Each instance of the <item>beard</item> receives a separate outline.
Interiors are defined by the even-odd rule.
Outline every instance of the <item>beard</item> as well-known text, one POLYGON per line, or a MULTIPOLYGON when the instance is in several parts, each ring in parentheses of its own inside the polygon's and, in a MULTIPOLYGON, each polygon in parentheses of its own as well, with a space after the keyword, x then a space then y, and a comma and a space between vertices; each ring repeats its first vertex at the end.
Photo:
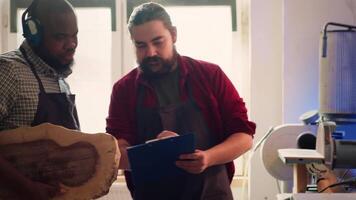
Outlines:
MULTIPOLYGON (((40 48, 36 48, 34 49, 37 55, 47 64, 58 73, 60 74, 65 73, 68 71, 71 71, 72 67, 74 63, 74 60, 69 61, 68 63, 64 63, 57 57, 50 54, 49 53, 49 52, 44 49, 46 48, 38 49, 40 48)), ((71 53, 75 52, 75 49, 71 49, 67 50, 67 53, 71 53)))
POLYGON ((47 62, 46 60, 47 64, 49 64, 57 73, 61 73, 60 74, 65 72, 71 70, 73 65, 74 65, 74 61, 73 59, 70 63, 66 64, 63 64, 57 60, 56 59, 52 59, 47 62))
POLYGON ((142 71, 145 77, 149 79, 156 78, 158 78, 164 76, 170 72, 175 64, 176 64, 177 58, 177 53, 174 49, 174 52, 172 58, 168 59, 164 59, 158 56, 147 57, 143 59, 139 66, 139 67, 142 71), (161 67, 157 70, 152 70, 153 68, 157 68, 155 67, 161 67))
POLYGON ((74 64, 75 63, 74 60, 73 60, 66 64, 61 63, 58 59, 52 56, 48 55, 44 58, 43 59, 44 61, 58 73, 61 74, 68 71, 72 69, 72 67, 74 64))

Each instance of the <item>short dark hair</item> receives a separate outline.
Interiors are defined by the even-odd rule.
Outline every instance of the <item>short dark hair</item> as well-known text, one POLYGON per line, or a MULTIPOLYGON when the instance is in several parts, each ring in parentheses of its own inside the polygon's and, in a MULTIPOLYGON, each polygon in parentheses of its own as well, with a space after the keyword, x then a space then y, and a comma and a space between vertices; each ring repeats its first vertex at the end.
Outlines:
POLYGON ((38 20, 42 23, 44 21, 48 19, 49 15, 53 14, 57 14, 69 12, 74 12, 74 9, 72 5, 66 0, 34 0, 35 4, 33 8, 29 10, 29 16, 30 16, 38 20))
POLYGON ((133 12, 132 12, 128 21, 128 28, 130 32, 131 33, 133 26, 135 26, 143 24, 147 22, 155 20, 159 20, 163 22, 166 28, 171 29, 172 25, 171 19, 169 15, 162 5, 157 3, 152 2, 148 2, 140 5, 139 6, 134 8, 133 12))

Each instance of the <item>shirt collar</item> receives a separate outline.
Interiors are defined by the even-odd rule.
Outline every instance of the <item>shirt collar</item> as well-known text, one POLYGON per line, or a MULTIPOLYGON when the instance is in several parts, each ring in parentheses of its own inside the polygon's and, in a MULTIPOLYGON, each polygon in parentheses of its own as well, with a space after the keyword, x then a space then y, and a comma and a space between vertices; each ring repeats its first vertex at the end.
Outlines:
POLYGON ((24 41, 21 45, 21 49, 22 47, 25 51, 29 60, 28 62, 31 62, 33 65, 36 71, 47 76, 57 78, 65 78, 69 76, 72 72, 72 70, 71 69, 67 69, 66 71, 59 73, 49 65, 40 58, 33 50, 26 40, 24 40, 24 41))

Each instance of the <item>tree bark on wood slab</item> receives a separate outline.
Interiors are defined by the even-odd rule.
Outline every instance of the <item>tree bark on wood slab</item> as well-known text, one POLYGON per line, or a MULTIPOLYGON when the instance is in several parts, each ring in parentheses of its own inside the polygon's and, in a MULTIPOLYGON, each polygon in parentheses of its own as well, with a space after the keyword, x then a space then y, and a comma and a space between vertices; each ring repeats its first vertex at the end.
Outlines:
MULTIPOLYGON (((108 193, 110 187, 115 180, 117 175, 120 156, 120 152, 118 148, 116 139, 112 136, 106 133, 88 134, 47 123, 34 127, 26 127, 10 130, 0 132, 0 155, 12 164, 21 173, 32 180, 48 184, 57 183, 67 192, 53 198, 55 199, 66 199, 71 200, 78 199, 92 199, 100 197, 108 193)), ((16 199, 16 194, 10 192, 0 187, 0 199, 16 199)))

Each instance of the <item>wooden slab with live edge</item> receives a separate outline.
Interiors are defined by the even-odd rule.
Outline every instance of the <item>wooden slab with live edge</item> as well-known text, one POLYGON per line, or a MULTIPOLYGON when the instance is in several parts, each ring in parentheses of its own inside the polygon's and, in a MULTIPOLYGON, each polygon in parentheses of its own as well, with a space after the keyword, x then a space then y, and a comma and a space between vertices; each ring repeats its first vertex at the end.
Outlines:
MULTIPOLYGON (((0 132, 0 155, 14 166, 21 173, 32 180, 48 184, 58 183, 65 192, 53 198, 67 200, 94 199, 102 196, 108 193, 110 187, 115 180, 117 175, 120 156, 120 152, 118 148, 116 139, 112 136, 106 133, 88 134, 47 123, 32 127, 26 127, 10 130, 0 132)), ((17 199, 16 194, 6 190, 0 186, 0 199, 17 199)))

